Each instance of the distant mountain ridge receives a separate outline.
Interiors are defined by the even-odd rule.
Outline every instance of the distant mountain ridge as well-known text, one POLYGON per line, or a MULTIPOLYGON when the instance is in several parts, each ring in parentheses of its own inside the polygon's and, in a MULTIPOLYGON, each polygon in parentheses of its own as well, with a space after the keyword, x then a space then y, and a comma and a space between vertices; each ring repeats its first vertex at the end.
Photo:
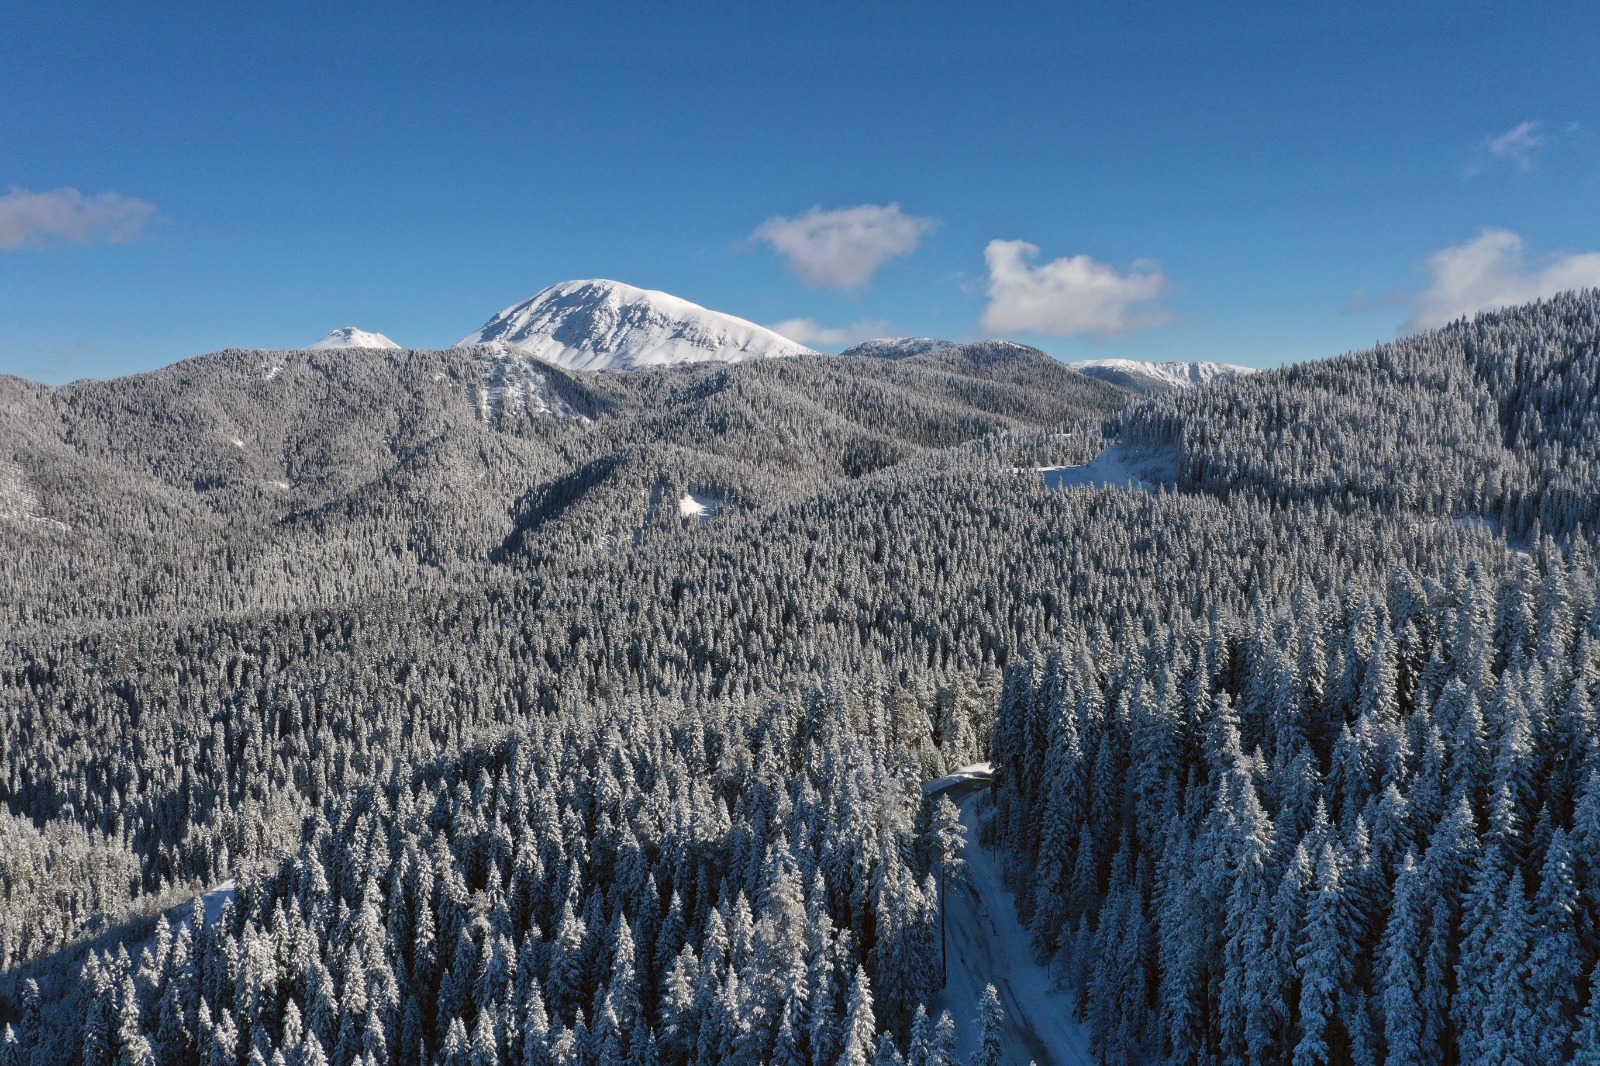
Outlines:
POLYGON ((838 353, 845 358, 858 356, 895 359, 912 357, 957 347, 956 342, 926 337, 889 337, 863 341, 838 353))
MULTIPOLYGON (((702 306, 676 296, 607 279, 561 281, 524 301, 506 308, 452 347, 498 349, 490 358, 497 363, 529 359, 574 371, 624 371, 702 363, 738 363, 752 360, 822 354, 754 322, 702 306)), ((1141 395, 1157 395, 1255 372, 1252 368, 1212 362, 1151 362, 1128 359, 1096 359, 1064 364, 1076 371, 1141 395)), ((839 357, 896 360, 935 356, 970 345, 933 337, 891 336, 864 340, 841 351, 839 357)), ((398 350, 403 347, 385 335, 349 326, 334 330, 301 351, 353 349, 398 350)), ((978 344, 1010 344, 1015 342, 983 341, 978 344)))
MULTIPOLYGON (((1254 372, 1253 368, 1212 362, 1152 362, 1128 359, 1097 359, 1066 364, 1073 370, 1143 395, 1150 395, 1193 387, 1254 372)), ((958 342, 926 337, 886 337, 863 341, 841 352, 839 356, 902 359, 942 352, 962 347, 958 342)))
POLYGON ((1082 373, 1147 395, 1197 387, 1213 382, 1255 373, 1254 368, 1206 361, 1190 362, 1179 361, 1159 362, 1112 358, 1078 361, 1067 365, 1082 373))
POLYGON ((604 279, 568 281, 545 289, 530 299, 501 311, 480 329, 459 341, 458 348, 502 343, 557 366, 586 371, 623 370, 701 362, 741 362, 754 359, 816 354, 807 348, 753 322, 711 310, 663 292, 647 290, 604 279))

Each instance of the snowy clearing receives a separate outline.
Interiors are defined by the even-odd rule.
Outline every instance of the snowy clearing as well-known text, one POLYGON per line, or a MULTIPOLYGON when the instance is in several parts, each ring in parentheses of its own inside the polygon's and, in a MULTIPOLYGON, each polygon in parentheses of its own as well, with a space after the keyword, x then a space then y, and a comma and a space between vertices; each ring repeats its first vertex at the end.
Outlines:
POLYGON ((1452 518, 1451 522, 1460 528, 1480 530, 1495 536, 1501 536, 1500 527, 1498 521, 1486 517, 1473 515, 1465 515, 1452 518))
MULTIPOLYGON (((205 920, 208 925, 215 922, 220 915, 225 902, 234 898, 237 893, 236 881, 230 878, 166 910, 167 919, 174 933, 189 926, 194 898, 203 900, 205 920)), ((128 953, 137 958, 138 951, 151 941, 147 940, 131 946, 128 953)))
POLYGON ((692 494, 686 493, 678 501, 678 512, 680 517, 687 518, 694 517, 704 522, 712 518, 720 507, 722 502, 717 498, 707 495, 696 496, 692 494))
MULTIPOLYGON (((208 926, 216 921, 220 915, 225 901, 232 899, 237 895, 236 881, 230 878, 185 900, 181 903, 165 908, 164 912, 173 935, 190 926, 194 898, 199 898, 203 901, 205 920, 208 926)), ((143 939, 130 943, 124 942, 121 946, 131 958, 138 960, 142 953, 153 948, 155 940, 154 929, 143 939)))
POLYGON ((1042 467, 1034 469, 1041 473, 1048 487, 1059 489, 1078 487, 1101 488, 1141 488, 1152 491, 1176 482, 1176 465, 1170 457, 1137 452, 1119 444, 1107 449, 1089 463, 1075 466, 1042 467))
MULTIPOLYGON (((235 880, 230 878, 200 894, 205 910, 205 920, 208 925, 215 922, 220 915, 224 902, 235 897, 237 888, 235 880)), ((170 919, 175 929, 188 926, 192 903, 191 901, 175 909, 176 917, 170 919)))
MULTIPOLYGON (((963 797, 959 804, 969 843, 964 852, 967 865, 966 883, 949 885, 947 905, 949 975, 948 986, 927 1005, 932 1016, 947 1009, 957 1024, 957 1051, 960 1061, 971 1061, 978 1050, 979 1031, 975 1021, 985 986, 994 983, 1005 1011, 1004 1050, 1007 1062, 1016 1066, 1089 1066, 1093 1062, 1087 1028, 1072 1017, 1066 994, 1057 989, 1046 969, 1033 960, 1028 932, 1017 921, 1012 894, 1003 887, 999 865, 992 854, 977 844, 976 799, 983 791, 979 787, 963 797)), ((923 786, 927 793, 982 780, 988 774, 988 764, 974 764, 923 786)))

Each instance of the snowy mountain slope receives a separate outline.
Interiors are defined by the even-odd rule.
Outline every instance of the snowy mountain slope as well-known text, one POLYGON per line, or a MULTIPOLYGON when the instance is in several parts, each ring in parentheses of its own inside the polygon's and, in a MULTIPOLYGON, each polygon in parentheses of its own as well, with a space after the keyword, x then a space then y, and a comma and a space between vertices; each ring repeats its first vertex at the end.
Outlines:
POLYGON ((378 349, 398 349, 402 347, 383 334, 369 332, 353 327, 344 327, 333 331, 302 350, 319 350, 353 348, 378 349))
POLYGON ((956 347, 956 342, 924 337, 890 337, 864 341, 846 349, 839 354, 844 357, 861 356, 896 359, 906 358, 956 347))
POLYGON ((711 310, 662 292, 640 289, 613 281, 597 279, 565 282, 545 289, 527 301, 504 310, 458 344, 461 348, 503 342, 545 361, 577 370, 633 370, 647 367, 704 362, 739 362, 751 359, 812 354, 816 353, 752 322, 711 310))
POLYGON ((539 414, 550 414, 557 418, 576 418, 585 423, 590 419, 573 409, 551 385, 548 376, 537 367, 551 368, 532 359, 515 347, 496 342, 490 355, 473 363, 480 376, 468 389, 468 398, 480 420, 489 425, 498 425, 506 416, 523 411, 539 414))
POLYGON ((1160 393, 1204 385, 1219 379, 1227 379, 1254 373, 1254 368, 1211 362, 1150 362, 1127 359, 1100 359, 1075 362, 1068 365, 1084 374, 1146 394, 1160 393))

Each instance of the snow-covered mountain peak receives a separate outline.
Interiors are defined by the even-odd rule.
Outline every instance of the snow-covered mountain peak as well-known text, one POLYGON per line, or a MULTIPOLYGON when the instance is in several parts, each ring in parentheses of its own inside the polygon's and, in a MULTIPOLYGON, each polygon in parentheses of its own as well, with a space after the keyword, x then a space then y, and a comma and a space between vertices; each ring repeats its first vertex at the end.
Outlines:
POLYGON ((1168 391, 1205 385, 1217 380, 1255 373, 1255 368, 1212 362, 1152 362, 1129 359, 1113 358, 1079 361, 1067 365, 1085 374, 1142 392, 1168 391))
POLYGON ((841 356, 860 356, 895 359, 904 358, 945 350, 957 346, 955 342, 925 337, 890 337, 863 341, 841 352, 841 356))
POLYGON ((317 350, 355 348, 380 349, 398 349, 402 347, 383 334, 364 331, 354 327, 342 327, 331 332, 313 344, 307 346, 304 350, 317 350))
POLYGON ((507 308, 457 345, 462 348, 502 342, 549 363, 580 370, 632 370, 647 367, 711 361, 737 362, 751 359, 812 354, 811 350, 755 323, 703 307, 663 292, 642 289, 609 280, 594 279, 563 282, 545 289, 523 303, 507 308))

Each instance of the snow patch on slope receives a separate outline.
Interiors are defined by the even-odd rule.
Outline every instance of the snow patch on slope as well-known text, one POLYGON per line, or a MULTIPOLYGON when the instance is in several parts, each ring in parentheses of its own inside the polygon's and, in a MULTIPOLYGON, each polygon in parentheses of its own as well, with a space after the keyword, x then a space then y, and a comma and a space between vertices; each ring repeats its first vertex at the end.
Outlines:
POLYGON ((703 494, 696 496, 692 494, 686 493, 677 501, 678 512, 681 518, 697 518, 702 522, 710 520, 721 506, 721 501, 715 497, 703 494))
POLYGON ((333 331, 302 350, 321 350, 354 348, 373 349, 399 349, 401 346, 383 334, 369 332, 353 327, 344 327, 333 331))
POLYGON ((0 458, 0 520, 8 520, 21 524, 50 524, 65 527, 42 514, 39 499, 28 483, 24 469, 19 464, 0 458))
POLYGON ((1136 452, 1119 443, 1108 448, 1089 463, 1075 466, 1058 466, 1033 468, 1043 476, 1047 487, 1058 489, 1079 487, 1100 488, 1136 488, 1155 491, 1161 487, 1174 485, 1176 478, 1176 464, 1170 456, 1136 452))
POLYGON ((1213 362, 1151 362, 1128 359, 1100 359, 1075 362, 1067 365, 1081 373, 1140 391, 1181 389, 1205 385, 1212 382, 1254 373, 1254 368, 1213 362))
POLYGON ((497 425, 503 417, 524 411, 537 415, 548 414, 557 418, 576 418, 584 423, 590 420, 576 412, 550 385, 548 377, 521 351, 502 344, 494 344, 492 354, 475 362, 480 377, 469 389, 468 398, 480 420, 490 425, 497 425))
MULTIPOLYGON (((190 929, 194 901, 197 897, 203 906, 203 920, 208 927, 219 920, 225 904, 236 899, 237 887, 235 879, 230 878, 174 906, 167 907, 164 912, 171 930, 174 935, 185 929, 190 929)), ((142 940, 121 945, 132 958, 138 959, 149 954, 155 946, 154 933, 142 940)))
POLYGON ((757 324, 705 308, 666 293, 641 289, 605 279, 568 281, 548 288, 526 301, 500 312, 479 330, 463 339, 457 347, 469 347, 499 342, 556 365, 584 371, 619 370, 711 361, 736 362, 750 359, 815 354, 811 350, 757 324))

